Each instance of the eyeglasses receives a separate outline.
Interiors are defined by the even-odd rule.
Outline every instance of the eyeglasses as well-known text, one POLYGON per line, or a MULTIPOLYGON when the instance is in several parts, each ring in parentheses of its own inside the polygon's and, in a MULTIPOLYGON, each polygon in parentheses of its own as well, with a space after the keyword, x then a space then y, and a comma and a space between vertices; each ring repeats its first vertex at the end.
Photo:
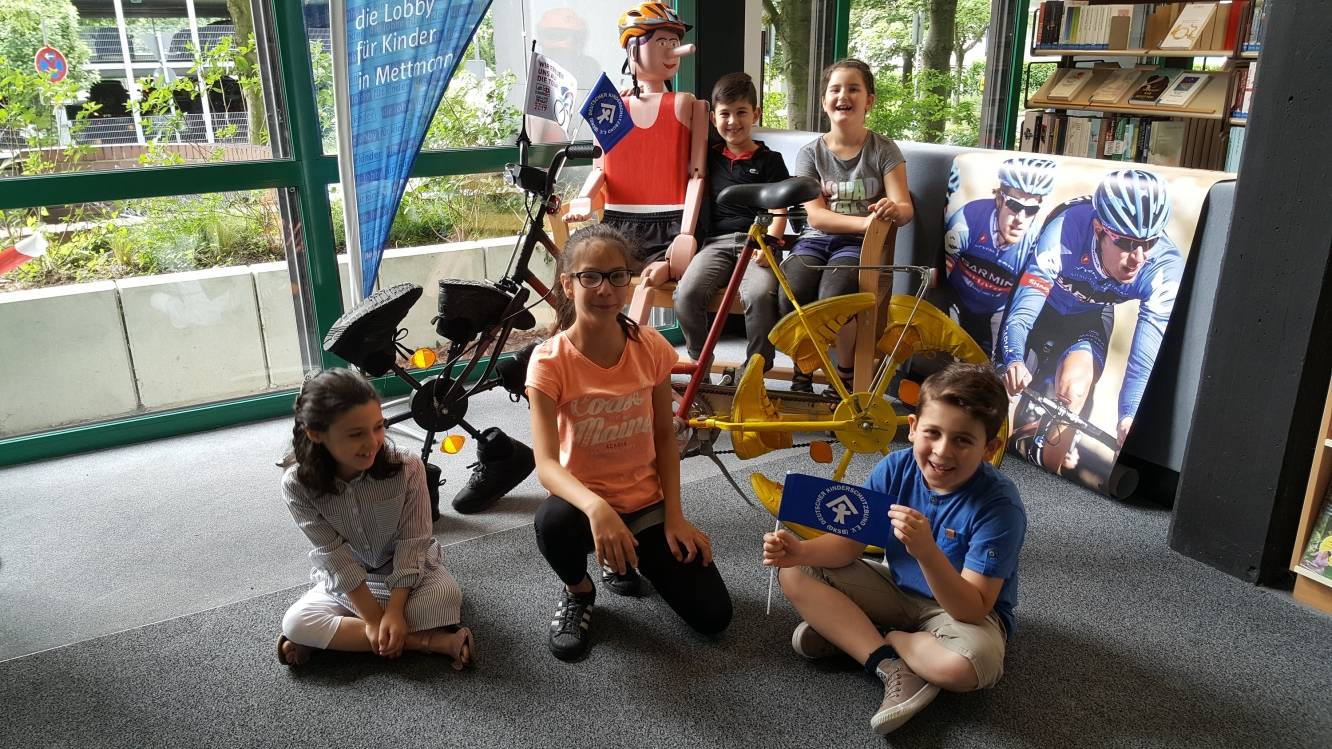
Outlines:
POLYGON ((1032 205, 1023 203, 1007 195, 1003 196, 1004 203, 1009 210, 1014 213, 1024 214, 1028 217, 1033 217, 1040 211, 1041 207, 1039 204, 1032 205))
POLYGON ((1133 253, 1137 248, 1141 247, 1144 253, 1150 252, 1159 240, 1159 236, 1146 239, 1139 239, 1118 234, 1102 226, 1100 230, 1104 235, 1108 236, 1119 251, 1126 253, 1133 253))
POLYGON ((625 287, 629 284, 633 274, 627 269, 622 268, 604 272, 600 271, 584 271, 571 274, 584 288, 593 289, 600 287, 604 281, 609 281, 612 287, 625 287))

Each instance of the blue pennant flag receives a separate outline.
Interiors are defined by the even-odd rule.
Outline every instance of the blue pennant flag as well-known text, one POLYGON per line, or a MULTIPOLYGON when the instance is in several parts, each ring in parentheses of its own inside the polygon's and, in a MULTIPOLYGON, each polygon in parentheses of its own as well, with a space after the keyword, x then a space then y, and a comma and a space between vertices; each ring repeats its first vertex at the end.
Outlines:
POLYGON ((598 142, 604 153, 609 153, 633 128, 633 122, 619 94, 604 72, 589 94, 580 111, 585 120, 589 123, 598 142))
POLYGON ((350 123, 360 236, 363 296, 372 293, 385 242, 406 186, 407 177, 426 136, 427 129, 459 63, 462 54, 492 1, 488 0, 346 0, 346 14, 350 123))
POLYGON ((778 514, 778 520, 799 524, 821 531, 847 537, 867 545, 884 546, 892 536, 891 522, 888 516, 889 507, 896 501, 888 495, 861 487, 798 473, 787 473, 778 514))

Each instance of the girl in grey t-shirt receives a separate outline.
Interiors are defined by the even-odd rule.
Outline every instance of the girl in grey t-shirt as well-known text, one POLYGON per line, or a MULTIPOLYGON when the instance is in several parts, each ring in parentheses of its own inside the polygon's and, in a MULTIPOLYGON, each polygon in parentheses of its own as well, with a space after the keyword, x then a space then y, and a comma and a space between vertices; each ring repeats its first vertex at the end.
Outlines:
MULTIPOLYGON (((782 265, 796 300, 802 305, 824 298, 857 292, 858 272, 852 268, 821 268, 812 266, 858 266, 864 233, 875 218, 904 226, 914 217, 907 185, 905 161, 895 142, 866 128, 866 117, 874 101, 873 74, 865 63, 852 58, 832 64, 822 72, 822 103, 831 123, 830 131, 800 149, 793 174, 818 179, 824 188, 821 196, 805 204, 809 223, 782 265)), ((855 321, 840 330, 835 348, 838 374, 849 385, 854 357, 855 321)), ((812 392, 811 377, 797 368, 793 377, 792 390, 812 392)), ((784 296, 779 300, 784 314, 794 309, 784 296)))

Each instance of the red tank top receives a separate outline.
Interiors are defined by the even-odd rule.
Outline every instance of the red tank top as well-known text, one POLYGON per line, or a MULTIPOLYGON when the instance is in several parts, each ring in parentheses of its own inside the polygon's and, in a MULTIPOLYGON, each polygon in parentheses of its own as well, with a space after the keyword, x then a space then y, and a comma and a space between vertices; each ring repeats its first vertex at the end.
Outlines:
MULTIPOLYGON (((675 112, 675 92, 661 95, 656 118, 652 126, 645 128, 635 126, 603 159, 607 208, 627 212, 651 212, 683 209, 691 145, 690 130, 680 122, 675 112)), ((630 97, 623 97, 627 109, 630 97)))

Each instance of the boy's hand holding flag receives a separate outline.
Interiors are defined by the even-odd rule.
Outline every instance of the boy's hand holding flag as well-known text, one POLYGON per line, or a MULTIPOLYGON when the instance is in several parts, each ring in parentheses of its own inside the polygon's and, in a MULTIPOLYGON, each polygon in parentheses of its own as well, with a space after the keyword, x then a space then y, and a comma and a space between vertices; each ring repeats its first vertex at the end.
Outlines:
POLYGON ((764 539, 764 564, 771 567, 768 595, 768 611, 770 607, 773 582, 777 568, 797 565, 800 560, 792 558, 802 543, 792 534, 780 528, 783 521, 794 523, 816 530, 842 536, 871 546, 883 546, 892 535, 893 527, 888 510, 895 502, 888 495, 861 487, 802 474, 788 473, 784 484, 775 532, 764 539))

